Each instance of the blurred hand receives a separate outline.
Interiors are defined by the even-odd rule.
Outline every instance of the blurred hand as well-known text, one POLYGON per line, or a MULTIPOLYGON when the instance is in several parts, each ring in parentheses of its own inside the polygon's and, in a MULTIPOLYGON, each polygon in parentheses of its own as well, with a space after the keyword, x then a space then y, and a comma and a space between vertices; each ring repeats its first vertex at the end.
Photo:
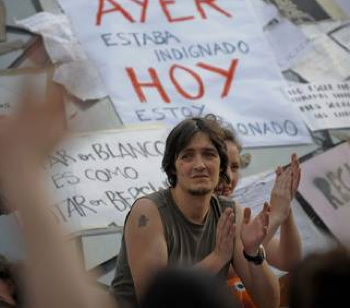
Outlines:
POLYGON ((22 94, 18 112, 12 116, 0 116, 0 189, 6 195, 20 193, 20 191, 16 192, 16 190, 31 182, 30 178, 35 177, 35 173, 59 141, 63 138, 66 129, 63 95, 63 91, 61 86, 54 84, 50 89, 45 101, 39 98, 38 94, 26 84, 22 90, 22 94))
POLYGON ((39 98, 38 94, 27 85, 23 87, 19 110, 15 115, 0 117, 0 164, 6 166, 6 163, 14 164, 16 158, 24 158, 28 163, 30 159, 42 160, 50 153, 55 145, 60 141, 64 134, 66 126, 65 121, 64 105, 61 86, 54 84, 51 88, 45 101, 39 98))

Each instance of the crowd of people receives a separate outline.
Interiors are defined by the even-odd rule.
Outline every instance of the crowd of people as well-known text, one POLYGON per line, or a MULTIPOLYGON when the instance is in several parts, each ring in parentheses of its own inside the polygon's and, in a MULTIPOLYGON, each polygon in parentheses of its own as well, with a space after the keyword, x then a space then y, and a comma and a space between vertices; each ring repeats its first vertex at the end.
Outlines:
POLYGON ((310 255, 306 260, 302 260, 302 244, 291 206, 291 201, 299 185, 301 172, 297 156, 293 153, 289 168, 277 167, 275 182, 270 199, 261 205, 261 210, 254 218, 249 208, 235 202, 231 196, 239 178, 241 147, 233 132, 221 126, 214 116, 185 119, 175 126, 167 137, 162 167, 167 176, 169 187, 136 200, 125 220, 124 233, 110 294, 91 287, 91 277, 87 277, 80 265, 69 250, 59 229, 48 209, 49 199, 45 190, 41 164, 57 143, 66 136, 63 90, 57 85, 52 85, 46 102, 38 102, 38 97, 27 87, 17 115, 0 117, 0 185, 4 206, 9 210, 17 210, 20 216, 27 249, 26 269, 22 273, 23 296, 17 297, 15 284, 5 265, 0 267, 0 305, 4 307, 73 308, 104 307, 254 307, 271 308, 280 306, 280 288, 278 279, 269 265, 292 273, 290 300, 291 307, 321 307, 332 304, 344 296, 346 281, 349 276, 349 252, 345 249, 319 255, 310 255), (229 292, 228 284, 232 278, 239 282, 246 289, 246 298, 240 300, 229 292))

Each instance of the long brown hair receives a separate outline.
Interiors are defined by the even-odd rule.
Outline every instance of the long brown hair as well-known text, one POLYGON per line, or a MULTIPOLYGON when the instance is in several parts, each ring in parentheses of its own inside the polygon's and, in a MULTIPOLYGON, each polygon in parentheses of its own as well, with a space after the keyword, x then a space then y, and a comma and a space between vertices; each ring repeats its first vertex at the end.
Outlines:
POLYGON ((206 134, 217 150, 220 158, 220 180, 228 181, 229 178, 226 172, 228 164, 227 150, 222 129, 216 120, 206 118, 194 117, 182 121, 172 129, 166 140, 165 150, 162 162, 162 168, 167 173, 168 183, 172 188, 176 186, 177 180, 175 165, 175 161, 179 154, 190 142, 195 134, 199 132, 206 134))

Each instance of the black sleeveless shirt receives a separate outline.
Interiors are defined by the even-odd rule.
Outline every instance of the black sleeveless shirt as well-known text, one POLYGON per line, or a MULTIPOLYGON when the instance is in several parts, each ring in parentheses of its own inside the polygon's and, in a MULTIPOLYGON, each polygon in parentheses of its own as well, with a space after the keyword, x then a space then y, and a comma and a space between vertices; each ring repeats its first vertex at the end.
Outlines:
MULTIPOLYGON (((173 200, 170 189, 164 189, 149 195, 142 197, 153 201, 157 206, 164 229, 168 255, 168 265, 192 266, 201 261, 206 257, 214 250, 216 241, 216 229, 219 218, 225 207, 231 207, 235 204, 231 201, 219 200, 213 196, 210 202, 210 209, 204 223, 202 224, 195 224, 189 221, 183 214, 173 200)), ((135 289, 127 257, 125 241, 123 236, 120 252, 118 256, 115 276, 112 282, 112 292, 116 297, 119 304, 131 307, 137 307, 137 302, 135 289)), ((227 274, 229 267, 229 262, 223 268, 217 275, 225 281, 227 278, 227 274)), ((130 213, 129 213, 125 221, 126 222, 130 213)))

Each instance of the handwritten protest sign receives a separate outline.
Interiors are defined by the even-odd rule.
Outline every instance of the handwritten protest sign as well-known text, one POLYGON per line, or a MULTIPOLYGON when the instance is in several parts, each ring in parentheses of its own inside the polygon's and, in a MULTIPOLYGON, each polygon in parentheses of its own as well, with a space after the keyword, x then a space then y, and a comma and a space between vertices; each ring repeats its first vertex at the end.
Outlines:
POLYGON ((311 159, 301 164, 303 174, 299 188, 299 191, 305 200, 312 206, 314 210, 327 226, 329 229, 343 244, 350 245, 350 227, 349 223, 350 211, 350 147, 348 143, 344 143, 334 148, 311 159))
POLYGON ((291 101, 299 110, 302 116, 309 127, 313 131, 328 129, 345 128, 350 127, 350 83, 312 83, 314 84, 309 84, 293 86, 287 89, 286 92, 291 101))
POLYGON ((136 130, 129 130, 95 133, 72 137, 66 141, 50 155, 45 167, 50 177, 50 187, 53 192, 54 201, 51 210, 57 221, 66 228, 68 232, 75 232, 85 229, 106 227, 112 223, 118 226, 123 226, 125 217, 135 199, 143 195, 151 193, 166 185, 166 176, 161 169, 161 160, 163 156, 164 144, 166 133, 164 129, 145 129, 141 132, 136 130))
POLYGON ((89 57, 96 63, 117 111, 124 123, 147 123, 155 121, 164 121, 168 123, 175 123, 186 117, 197 116, 212 113, 219 115, 227 126, 231 126, 236 130, 245 146, 255 146, 306 143, 310 141, 307 130, 296 112, 290 106, 280 89, 284 82, 260 29, 255 21, 252 9, 247 1, 239 0, 160 0, 156 1, 140 0, 101 0, 83 1, 58 0, 70 18, 78 37, 88 53, 89 57))

